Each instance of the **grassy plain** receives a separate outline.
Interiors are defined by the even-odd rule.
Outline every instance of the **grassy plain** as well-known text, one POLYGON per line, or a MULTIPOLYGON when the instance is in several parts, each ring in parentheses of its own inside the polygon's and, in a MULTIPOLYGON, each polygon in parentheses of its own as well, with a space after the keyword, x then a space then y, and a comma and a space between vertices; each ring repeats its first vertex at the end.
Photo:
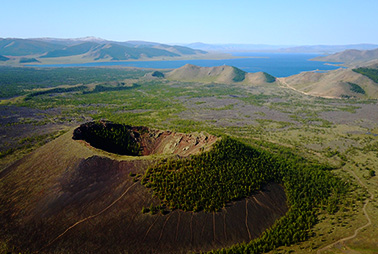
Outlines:
MULTIPOLYGON (((329 163, 337 168, 332 172, 352 184, 352 188, 339 211, 332 215, 319 211, 319 222, 312 230, 312 237, 308 240, 291 246, 281 247, 269 253, 378 253, 378 177, 372 175, 372 171, 378 174, 378 105, 376 100, 327 99, 307 96, 295 91, 276 85, 247 87, 242 85, 170 81, 163 79, 143 77, 148 71, 122 68, 110 69, 111 75, 107 75, 103 68, 93 69, 81 68, 79 69, 52 69, 34 70, 46 78, 46 83, 14 78, 19 74, 24 73, 22 69, 1 69, 2 75, 14 77, 7 85, 1 84, 0 91, 2 95, 0 106, 0 173, 12 162, 59 135, 84 122, 103 119, 131 125, 144 125, 155 128, 186 132, 206 131, 212 134, 227 134, 251 144, 269 142, 285 146, 306 157, 329 163), (139 85, 131 89, 90 93, 80 91, 42 94, 25 100, 25 96, 31 93, 64 85, 72 85, 84 84, 89 92, 99 85, 114 87, 119 87, 121 83, 139 85), (351 239, 332 245, 341 239, 354 236, 355 230, 367 224, 351 239), (48 77, 56 75, 60 73, 59 81, 49 82, 48 77), (365 214, 363 207, 368 201, 365 214)), ((6 241, 3 241, 2 249, 7 249, 6 241)))

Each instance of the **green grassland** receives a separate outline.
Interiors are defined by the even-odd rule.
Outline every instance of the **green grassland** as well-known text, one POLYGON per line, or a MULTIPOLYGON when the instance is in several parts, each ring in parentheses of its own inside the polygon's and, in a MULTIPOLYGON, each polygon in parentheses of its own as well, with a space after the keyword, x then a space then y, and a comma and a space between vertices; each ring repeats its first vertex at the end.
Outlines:
MULTIPOLYGON (((304 220, 310 217, 310 221, 303 229, 304 238, 298 228, 285 232, 289 239, 280 239, 281 243, 273 243, 277 248, 266 246, 257 240, 245 245, 237 245, 221 252, 243 252, 247 248, 274 253, 378 253, 378 190, 378 135, 377 100, 326 99, 308 96, 275 85, 248 87, 242 85, 171 81, 163 79, 145 78, 146 70, 119 68, 72 68, 44 69, 22 68, 0 68, 0 118, 2 146, 0 146, 0 174, 7 165, 63 132, 90 120, 104 119, 130 125, 140 125, 183 132, 205 131, 212 134, 231 137, 251 146, 276 154, 293 155, 297 163, 300 157, 318 163, 329 165, 334 170, 324 171, 327 177, 341 179, 347 189, 340 201, 335 192, 326 192, 326 202, 321 198, 314 200, 320 203, 311 208, 308 214, 301 216, 304 220), (340 239, 355 235, 355 230, 367 224, 369 218, 371 223, 357 232, 356 237, 331 246, 340 239), (25 129, 31 130, 23 135, 19 132, 25 129), (362 210, 367 202, 366 213, 362 210)), ((280 226, 297 218, 298 213, 291 213, 278 222, 277 226, 263 235, 264 239, 278 238, 288 229, 280 226)), ((302 179, 294 174, 286 175, 294 182, 310 183, 312 177, 318 179, 318 175, 303 166, 302 179)), ((0 251, 12 249, 4 238, 0 251)), ((206 209, 206 205, 197 204, 197 209, 206 209)), ((193 206, 188 204, 187 210, 196 210, 193 206)), ((329 185, 325 185, 323 189, 330 189, 329 185)), ((155 190, 160 193, 158 184, 155 190)), ((295 203, 289 203, 295 208, 295 203)))

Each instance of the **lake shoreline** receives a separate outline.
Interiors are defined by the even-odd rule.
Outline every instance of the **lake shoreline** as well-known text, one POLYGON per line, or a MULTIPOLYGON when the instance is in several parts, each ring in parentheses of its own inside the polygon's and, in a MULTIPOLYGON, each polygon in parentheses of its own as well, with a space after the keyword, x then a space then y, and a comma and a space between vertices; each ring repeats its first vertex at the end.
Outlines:
POLYGON ((303 54, 281 53, 261 53, 255 52, 247 53, 241 53, 225 54, 231 57, 216 59, 186 59, 164 60, 139 60, 94 62, 86 63, 56 64, 36 64, 24 65, 27 67, 49 68, 54 67, 129 67, 145 69, 161 69, 166 70, 179 68, 187 64, 191 64, 203 67, 210 67, 226 65, 233 66, 247 72, 265 72, 276 77, 286 77, 308 71, 325 71, 334 70, 341 67, 333 65, 333 63, 312 61, 310 60, 318 54, 303 54))

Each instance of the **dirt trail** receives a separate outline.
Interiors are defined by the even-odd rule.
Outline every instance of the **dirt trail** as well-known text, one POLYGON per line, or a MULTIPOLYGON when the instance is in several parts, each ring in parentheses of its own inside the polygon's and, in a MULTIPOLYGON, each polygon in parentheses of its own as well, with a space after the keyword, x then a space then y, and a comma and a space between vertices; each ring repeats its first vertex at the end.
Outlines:
POLYGON ((319 254, 328 249, 329 249, 338 244, 344 244, 345 242, 354 238, 357 237, 358 233, 363 229, 371 225, 371 219, 366 210, 366 208, 370 201, 371 201, 374 199, 374 195, 372 192, 371 193, 367 187, 355 173, 351 170, 350 172, 352 173, 362 187, 364 187, 370 195, 370 197, 366 202, 363 207, 363 211, 364 215, 368 222, 364 225, 361 226, 354 231, 354 234, 348 237, 343 238, 320 249, 316 252, 319 254))
POLYGON ((245 223, 249 238, 251 241, 252 237, 248 226, 248 199, 246 199, 245 208, 246 215, 245 218, 245 223))
POLYGON ((322 96, 316 95, 309 93, 304 92, 297 89, 291 86, 286 82, 284 78, 277 78, 279 84, 284 88, 288 88, 293 90, 297 92, 308 96, 319 97, 329 99, 340 99, 339 97, 333 96, 322 96))
POLYGON ((307 93, 306 93, 295 88, 289 85, 284 79, 285 78, 278 78, 276 79, 280 82, 277 83, 281 85, 281 87, 286 88, 292 89, 293 90, 299 93, 306 95, 311 95, 307 93))
POLYGON ((136 182, 130 186, 122 193, 120 197, 119 197, 115 200, 112 203, 96 214, 92 215, 78 221, 69 227, 62 233, 51 241, 46 245, 40 249, 37 253, 50 246, 55 242, 62 237, 69 231, 78 225, 84 222, 94 218, 97 217, 102 214, 113 206, 126 195, 131 188, 137 184, 136 182))

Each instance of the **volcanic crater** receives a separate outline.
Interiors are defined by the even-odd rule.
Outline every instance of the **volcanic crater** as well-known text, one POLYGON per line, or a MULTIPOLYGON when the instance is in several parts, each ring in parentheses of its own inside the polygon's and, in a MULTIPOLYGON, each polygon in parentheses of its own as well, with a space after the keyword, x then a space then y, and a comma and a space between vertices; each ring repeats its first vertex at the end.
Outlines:
POLYGON ((204 251, 227 247, 237 243, 246 242, 259 236, 264 230, 273 225, 275 221, 286 213, 288 209, 285 192, 281 185, 273 183, 267 185, 250 197, 232 202, 217 212, 187 212, 177 209, 165 214, 142 213, 142 208, 161 203, 134 175, 143 175, 148 167, 161 160, 161 156, 187 157, 194 154, 209 150, 219 138, 203 133, 185 134, 142 127, 122 126, 105 121, 85 123, 74 130, 43 146, 10 167, 3 182, 1 200, 7 207, 2 213, 4 233, 13 236, 10 240, 13 246, 19 246, 20 250, 37 251, 44 253, 93 253, 93 251, 100 253, 182 253, 204 251), (110 150, 95 140, 88 138, 88 130, 104 129, 114 130, 123 127, 128 138, 138 148, 137 153, 132 156, 112 156, 107 153, 128 154, 128 150, 110 150), (23 186, 22 191, 16 191, 15 186, 23 186))
POLYGON ((102 120, 97 122, 90 122, 82 125, 74 130, 73 135, 73 140, 83 140, 87 142, 92 146, 103 150, 109 152, 121 155, 142 156, 155 155, 159 154, 172 155, 172 154, 184 157, 207 150, 216 142, 218 138, 212 135, 201 133, 187 134, 168 131, 158 130, 143 126, 132 126, 114 123, 102 120), (117 134, 115 136, 109 135, 105 138, 105 132, 117 134), (118 143, 116 139, 120 139, 118 143))

